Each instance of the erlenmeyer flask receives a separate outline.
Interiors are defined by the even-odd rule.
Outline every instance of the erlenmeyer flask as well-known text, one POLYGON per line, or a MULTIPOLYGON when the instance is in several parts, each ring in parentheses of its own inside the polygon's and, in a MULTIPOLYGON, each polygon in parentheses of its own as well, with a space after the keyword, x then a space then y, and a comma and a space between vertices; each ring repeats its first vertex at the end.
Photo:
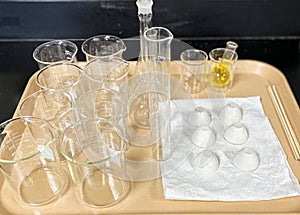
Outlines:
POLYGON ((153 1, 151 0, 137 0, 136 3, 136 4, 138 7, 138 15, 139 21, 140 27, 139 25, 140 41, 140 50, 139 57, 136 64, 135 73, 142 72, 146 71, 145 70, 144 66, 145 56, 145 45, 144 32, 148 29, 152 27, 152 9, 153 1))
MULTIPOLYGON (((136 0, 136 4, 138 8, 138 15, 140 23, 140 30, 139 28, 140 36, 140 50, 139 57, 137 61, 136 66, 132 75, 139 73, 144 73, 145 71, 145 61, 146 47, 145 43, 144 32, 152 26, 151 19, 152 21, 152 9, 153 1, 151 0, 136 0)), ((145 129, 149 129, 148 103, 147 94, 143 93, 138 98, 134 100, 134 104, 132 106, 136 107, 134 108, 133 121, 136 126, 145 129)), ((139 91, 144 91, 143 89, 139 91)))

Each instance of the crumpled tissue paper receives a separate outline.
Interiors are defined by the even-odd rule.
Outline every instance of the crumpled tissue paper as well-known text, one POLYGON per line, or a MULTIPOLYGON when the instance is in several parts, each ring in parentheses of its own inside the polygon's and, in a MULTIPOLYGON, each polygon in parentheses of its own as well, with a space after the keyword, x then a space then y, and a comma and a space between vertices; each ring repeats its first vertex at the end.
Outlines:
POLYGON ((165 161, 161 162, 162 179, 165 198, 172 200, 196 200, 219 201, 249 201, 268 200, 300 195, 300 186, 287 161, 286 156, 276 135, 268 119, 264 113, 262 105, 260 101, 260 97, 249 97, 245 98, 222 98, 206 99, 184 100, 172 100, 171 107, 171 138, 172 154, 170 158, 165 161), (249 138, 246 143, 239 145, 234 145, 224 140, 223 133, 226 126, 218 116, 219 110, 230 102, 234 102, 242 108, 243 114, 241 121, 247 128, 249 132, 249 138), (215 144, 206 148, 200 148, 191 143, 191 136, 196 128, 190 125, 187 118, 190 112, 197 107, 204 107, 211 113, 212 119, 210 126, 217 134, 217 138, 215 144), (213 152, 218 156, 220 163, 218 170, 215 173, 207 175, 197 173, 193 168, 191 164, 191 158, 193 154, 200 152, 204 150, 209 150, 213 152), (235 153, 244 147, 251 147, 259 154, 260 164, 256 170, 251 172, 245 172, 238 169, 234 166, 232 161, 235 153))

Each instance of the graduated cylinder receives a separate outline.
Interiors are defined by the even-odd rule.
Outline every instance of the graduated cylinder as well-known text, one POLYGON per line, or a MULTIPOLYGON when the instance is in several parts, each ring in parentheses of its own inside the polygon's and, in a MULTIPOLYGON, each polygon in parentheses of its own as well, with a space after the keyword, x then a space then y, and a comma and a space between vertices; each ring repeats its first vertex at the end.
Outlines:
POLYGON ((145 48, 146 53, 145 66, 146 70, 148 95, 149 115, 149 121, 151 132, 151 140, 154 146, 153 153, 154 158, 158 160, 166 160, 170 155, 170 122, 170 74, 169 67, 171 56, 171 50, 170 48, 173 37, 172 33, 168 29, 161 27, 153 27, 145 31, 144 34, 146 49, 145 48))

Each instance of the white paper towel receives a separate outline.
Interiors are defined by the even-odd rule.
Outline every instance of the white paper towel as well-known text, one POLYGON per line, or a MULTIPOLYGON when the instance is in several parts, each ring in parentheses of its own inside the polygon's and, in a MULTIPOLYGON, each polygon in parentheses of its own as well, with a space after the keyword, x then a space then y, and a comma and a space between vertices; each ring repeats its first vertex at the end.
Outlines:
POLYGON ((172 156, 167 160, 161 163, 162 178, 165 198, 176 200, 205 200, 228 201, 246 201, 267 200, 300 195, 300 189, 298 181, 291 170, 287 161, 286 156, 277 137, 274 132, 268 119, 265 115, 260 101, 260 97, 248 97, 246 98, 229 98, 185 100, 173 100, 172 105, 171 133, 172 149, 172 156), (226 126, 218 117, 218 113, 224 105, 230 102, 234 102, 242 108, 243 112, 243 117, 241 121, 247 128, 249 132, 249 138, 247 142, 241 145, 233 145, 224 140, 223 133, 226 126), (200 148, 193 145, 190 140, 195 127, 191 126, 187 121, 188 114, 194 110, 198 106, 206 108, 212 115, 212 122, 210 125, 217 134, 217 140, 215 144, 206 148, 200 148), (203 150, 209 150, 215 152, 219 158, 220 162, 220 166, 216 173, 209 175, 202 175, 194 171, 191 165, 191 158, 193 154, 198 153, 203 150), (245 172, 238 169, 233 165, 232 160, 235 153, 244 147, 250 147, 254 149, 258 152, 260 159, 260 165, 254 172, 245 172))

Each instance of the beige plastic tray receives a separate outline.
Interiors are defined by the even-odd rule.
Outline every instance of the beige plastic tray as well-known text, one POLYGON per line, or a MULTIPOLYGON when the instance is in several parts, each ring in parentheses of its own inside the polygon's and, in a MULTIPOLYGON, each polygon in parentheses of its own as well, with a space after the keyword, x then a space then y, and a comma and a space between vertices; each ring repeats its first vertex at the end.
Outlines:
MULTIPOLYGON (((92 214, 184 214, 209 213, 300 213, 300 197, 294 197, 265 201, 243 202, 218 202, 196 201, 184 201, 164 200, 161 178, 154 180, 142 182, 134 182, 130 194, 121 202, 111 207, 102 209, 90 208, 85 206, 76 198, 75 191, 72 187, 57 201, 42 207, 31 207, 18 203, 1 175, 0 176, 0 213, 3 214, 92 214)), ((296 160, 291 145, 291 139, 296 140, 300 138, 300 113, 299 108, 288 84, 284 76, 279 70, 268 64, 256 61, 248 60, 239 60, 237 64, 233 88, 225 97, 237 97, 260 96, 266 114, 270 121, 286 153, 288 161, 296 177, 300 180, 300 162, 296 160), (276 89, 276 94, 280 101, 278 106, 266 88, 273 85, 276 89)), ((35 74, 30 79, 21 100, 39 89, 35 83, 35 74)), ((172 72, 175 76, 179 74, 178 67, 172 63, 172 72)), ((201 93, 195 97, 205 97, 205 94, 201 93)))

